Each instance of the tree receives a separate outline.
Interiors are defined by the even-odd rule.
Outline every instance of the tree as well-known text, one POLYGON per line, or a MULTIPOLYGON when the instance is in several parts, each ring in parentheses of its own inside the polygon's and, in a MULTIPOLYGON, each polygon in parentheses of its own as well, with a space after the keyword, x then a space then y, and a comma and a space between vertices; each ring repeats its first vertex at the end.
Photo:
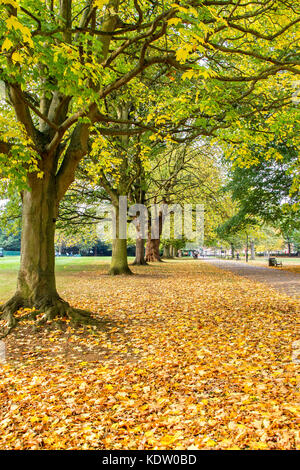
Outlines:
POLYGON ((300 220, 298 212, 299 204, 299 190, 295 188, 293 171, 291 171, 298 159, 298 154, 295 148, 283 143, 277 144, 273 143, 266 147, 258 146, 252 146, 253 159, 254 163, 250 167, 243 168, 233 165, 228 175, 228 182, 225 186, 225 191, 229 191, 237 205, 237 211, 234 218, 225 223, 224 227, 227 234, 237 227, 237 220, 242 230, 246 226, 268 224, 278 228, 287 241, 290 250, 292 232, 299 226, 300 220), (268 159, 264 159, 266 154, 270 155, 268 159))
MULTIPOLYGON (((8 198, 7 197, 2 199, 0 205, 0 230, 8 236, 12 235, 18 238, 20 237, 21 229, 21 217, 22 211, 20 197, 16 190, 11 191, 8 198)), ((0 197, 6 193, 1 191, 1 184, 0 186, 0 197)), ((19 245, 17 250, 21 250, 19 245)))
MULTIPOLYGON (((184 211, 184 204, 189 205, 195 209, 196 204, 203 206, 204 226, 202 240, 197 240, 197 244, 210 243, 215 236, 215 230, 217 226, 226 216, 228 196, 221 192, 224 175, 224 171, 220 159, 220 148, 203 139, 198 139, 191 143, 169 146, 151 173, 148 185, 147 200, 161 203, 165 201, 170 205, 184 211)), ((177 249, 182 248, 180 241, 175 238, 167 239, 162 226, 162 233, 163 245, 168 250, 168 245, 177 249)), ((195 229, 196 215, 195 210, 193 210, 191 224, 195 229)), ((189 235, 185 234, 182 240, 189 241, 189 235)), ((174 220, 172 220, 172 231, 174 236, 174 220)), ((178 227, 180 234, 183 227, 178 227)), ((167 250, 164 255, 168 256, 167 250)))
POLYGON ((293 175, 290 170, 298 159, 298 153, 296 149, 283 144, 275 145, 275 144, 268 147, 253 147, 253 158, 257 162, 246 168, 242 168, 234 166, 228 175, 229 182, 225 188, 231 192, 233 199, 239 203, 240 210, 252 217, 258 216, 266 222, 272 222, 278 225, 290 214, 292 219, 295 217, 295 209, 299 203, 299 191, 294 189, 293 182, 293 175), (273 157, 265 159, 265 156, 269 150, 274 150, 273 157))
POLYGON ((284 240, 279 230, 271 226, 265 225, 261 229, 257 241, 256 245, 257 251, 262 252, 267 252, 268 254, 273 251, 282 249, 284 245, 284 240))
MULTIPOLYGON (((77 166, 86 153, 91 129, 96 122, 106 123, 111 121, 105 115, 105 99, 153 64, 167 64, 173 60, 174 54, 161 53, 147 57, 149 48, 166 33, 167 20, 177 11, 173 9, 165 11, 159 7, 141 9, 139 2, 134 2, 129 9, 120 0, 76 2, 69 0, 46 2, 46 9, 42 1, 33 3, 29 0, 20 5, 14 0, 9 0, 1 6, 1 77, 5 84, 9 106, 14 110, 18 124, 18 133, 11 134, 10 125, 3 114, 1 148, 2 154, 17 162, 22 170, 20 182, 14 167, 10 174, 22 189, 22 254, 16 295, 2 307, 10 329, 17 323, 13 313, 20 307, 32 307, 45 312, 44 320, 60 315, 66 315, 76 322, 86 322, 90 320, 86 313, 73 309, 59 297, 56 288, 54 270, 54 234, 59 204, 73 180, 77 166), (124 34, 129 34, 120 47, 118 38, 124 34), (123 62, 129 52, 133 61, 123 62), (24 151, 19 154, 20 147, 24 151)), ((7 171, 7 159, 3 164, 7 171)))
POLYGON ((78 249, 79 253, 82 251, 87 252, 93 248, 98 241, 98 237, 96 229, 94 225, 87 226, 81 227, 74 232, 74 230, 68 228, 67 230, 57 230, 55 236, 55 245, 58 249, 58 253, 61 254, 63 248, 74 248, 78 249))
POLYGON ((20 244, 21 240, 20 233, 18 234, 8 234, 0 229, 0 247, 6 249, 4 250, 16 251, 20 251, 20 244))
POLYGON ((294 246, 297 251, 298 257, 300 253, 300 230, 296 230, 296 228, 292 233, 292 241, 294 245, 294 246))

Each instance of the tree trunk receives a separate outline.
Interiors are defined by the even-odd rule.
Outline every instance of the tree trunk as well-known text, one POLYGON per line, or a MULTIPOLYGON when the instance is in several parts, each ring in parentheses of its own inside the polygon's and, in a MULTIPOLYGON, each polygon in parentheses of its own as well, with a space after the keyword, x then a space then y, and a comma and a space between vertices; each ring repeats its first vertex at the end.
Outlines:
POLYGON ((17 292, 31 305, 39 305, 46 298, 58 298, 55 279, 55 259, 54 242, 55 226, 57 211, 56 196, 54 183, 49 176, 47 182, 45 175, 42 182, 37 180, 32 186, 31 191, 24 191, 22 199, 23 206, 22 211, 21 257, 17 288, 17 292))
POLYGON ((254 241, 252 241, 250 242, 251 256, 251 260, 255 260, 255 246, 254 241))
POLYGON ((128 274, 132 274, 132 273, 128 265, 127 254, 127 238, 119 238, 119 207, 115 205, 116 227, 116 232, 115 237, 117 237, 113 240, 112 247, 112 257, 109 272, 109 274, 113 275, 128 274))
POLYGON ((146 261, 151 262, 161 262, 159 251, 160 240, 158 239, 152 239, 149 237, 147 241, 146 248, 146 261))
POLYGON ((248 243, 248 234, 246 237, 246 248, 245 252, 246 262, 248 262, 248 252, 249 248, 248 243))
POLYGON ((149 230, 148 237, 146 245, 146 262, 162 262, 159 251, 160 241, 160 237, 162 232, 162 228, 163 222, 162 212, 160 211, 155 218, 149 220, 153 225, 154 229, 153 233, 156 233, 157 238, 151 238, 151 226, 149 226, 149 230))
POLYGON ((112 246, 112 257, 109 272, 109 274, 113 275, 126 274, 132 274, 132 273, 128 265, 127 254, 127 239, 114 238, 112 246))
POLYGON ((24 320, 25 316, 16 318, 14 314, 21 308, 28 308, 33 309, 27 316, 35 320, 38 314, 43 313, 40 323, 59 317, 68 317, 75 323, 89 323, 93 321, 87 312, 77 309, 72 309, 69 304, 60 298, 56 288, 55 273, 55 248, 54 244, 55 224, 58 211, 58 207, 56 195, 55 176, 45 172, 43 178, 38 178, 32 173, 28 179, 30 190, 24 190, 22 194, 22 226, 20 267, 18 275, 16 294, 0 308, 3 313, 3 317, 7 322, 8 331, 1 336, 6 336, 18 321, 24 320))
POLYGON ((147 265, 145 258, 144 250, 145 240, 141 238, 136 238, 136 248, 135 261, 134 259, 133 265, 147 265))
POLYGON ((169 257, 169 259, 172 258, 171 249, 170 251, 171 246, 169 245, 165 245, 163 249, 163 257, 168 259, 169 257))
POLYGON ((231 258, 234 259, 234 255, 235 251, 233 243, 231 243, 231 258))

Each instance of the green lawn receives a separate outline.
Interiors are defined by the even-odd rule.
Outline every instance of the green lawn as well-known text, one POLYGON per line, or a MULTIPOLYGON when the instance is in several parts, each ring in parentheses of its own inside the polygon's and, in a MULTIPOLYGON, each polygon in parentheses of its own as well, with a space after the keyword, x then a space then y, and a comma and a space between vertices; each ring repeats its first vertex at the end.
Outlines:
MULTIPOLYGON (((64 274, 105 269, 108 268, 111 258, 109 257, 56 257, 56 271, 60 276, 60 284, 63 284, 63 278, 64 274)), ((8 257, 0 258, 0 303, 6 301, 14 293, 20 260, 19 256, 8 257)), ((133 261, 134 257, 129 257, 129 262, 133 261)))

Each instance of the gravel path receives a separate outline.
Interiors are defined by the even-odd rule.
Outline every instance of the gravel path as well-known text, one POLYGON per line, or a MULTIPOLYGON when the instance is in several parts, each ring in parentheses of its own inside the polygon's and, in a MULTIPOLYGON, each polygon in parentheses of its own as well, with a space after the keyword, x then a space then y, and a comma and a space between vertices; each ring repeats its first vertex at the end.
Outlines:
POLYGON ((261 282, 265 283, 282 292, 292 297, 300 298, 300 274, 285 271, 280 268, 270 268, 266 267, 249 265, 243 262, 238 261, 238 262, 228 260, 212 259, 205 259, 205 262, 212 264, 219 268, 231 271, 233 273, 261 282))

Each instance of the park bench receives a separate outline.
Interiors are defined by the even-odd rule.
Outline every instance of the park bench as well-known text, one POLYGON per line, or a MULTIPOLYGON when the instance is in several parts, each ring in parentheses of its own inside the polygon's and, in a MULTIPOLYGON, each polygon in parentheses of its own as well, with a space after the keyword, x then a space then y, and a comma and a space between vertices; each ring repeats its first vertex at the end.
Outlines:
POLYGON ((282 268, 282 261, 278 261, 275 257, 270 257, 269 260, 269 266, 276 267, 281 266, 282 268))

